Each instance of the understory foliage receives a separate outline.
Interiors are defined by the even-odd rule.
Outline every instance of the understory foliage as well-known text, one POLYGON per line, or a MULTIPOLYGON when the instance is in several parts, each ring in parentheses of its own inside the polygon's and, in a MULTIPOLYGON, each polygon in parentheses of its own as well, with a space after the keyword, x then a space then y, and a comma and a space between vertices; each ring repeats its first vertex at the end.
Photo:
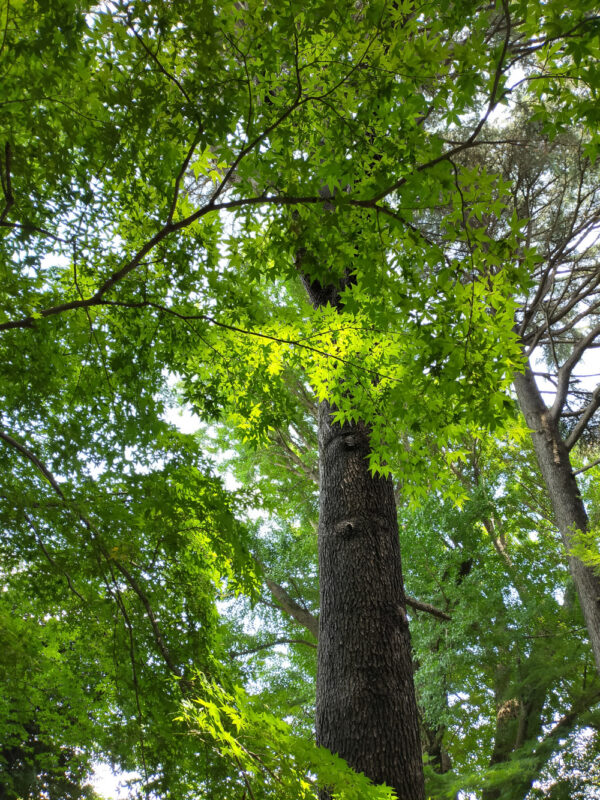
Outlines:
POLYGON ((333 404, 337 421, 362 420, 371 430, 370 468, 395 481, 429 797, 510 800, 600 797, 600 683, 549 503, 511 388, 512 378, 530 357, 550 395, 568 370, 561 429, 570 442, 592 526, 574 541, 574 554, 598 569, 598 387, 569 375, 583 354, 591 365, 600 334, 598 286, 600 21, 595 2, 443 0, 432 6, 397 1, 121 0, 4 0, 0 7, 0 525, 0 799, 95 797, 89 780, 96 760, 133 773, 132 798, 315 798, 320 784, 346 800, 392 796, 313 743, 315 660, 318 628, 316 419, 320 400, 333 404), (324 302, 317 310, 309 304, 301 278, 320 284, 324 302), (341 307, 326 293, 341 286, 341 307))

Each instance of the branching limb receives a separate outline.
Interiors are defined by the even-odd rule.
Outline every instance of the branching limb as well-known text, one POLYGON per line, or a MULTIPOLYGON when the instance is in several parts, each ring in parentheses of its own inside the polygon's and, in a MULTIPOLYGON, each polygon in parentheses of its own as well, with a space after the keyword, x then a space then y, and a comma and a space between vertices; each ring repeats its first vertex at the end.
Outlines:
MULTIPOLYGON (((425 171, 444 161, 450 160, 460 153, 474 145, 475 141, 498 102, 498 93, 500 82, 502 76, 509 47, 512 27, 508 3, 504 0, 502 4, 506 21, 506 31, 502 49, 495 71, 493 83, 486 110, 467 139, 433 159, 418 166, 414 172, 419 173, 425 171)), ((378 202, 399 189, 406 183, 408 176, 404 176, 393 184, 380 192, 372 198, 372 202, 378 202)))
POLYGON ((446 621, 451 621, 452 617, 443 611, 428 603, 423 602, 409 596, 405 596, 406 605, 417 611, 422 611, 432 615, 433 616, 446 621))
POLYGON ((554 750, 560 740, 566 737, 576 726, 581 715, 593 707, 600 699, 600 691, 597 685, 590 691, 584 694, 574 702, 570 710, 558 720, 545 737, 544 737, 535 751, 535 757, 546 756, 554 750))
POLYGON ((286 590, 286 589, 265 575, 265 582, 269 590, 281 608, 285 612, 302 625, 318 640, 319 631, 319 619, 306 609, 301 606, 286 590))
POLYGON ((24 445, 14 439, 3 431, 0 431, 0 438, 7 444, 18 451, 40 471, 48 481, 54 490, 65 503, 67 499, 58 483, 52 474, 41 460, 30 450, 24 445))
POLYGON ((579 420, 565 441, 565 445, 570 451, 583 433, 588 423, 600 406, 600 385, 598 385, 592 394, 592 399, 584 410, 579 420))
POLYGON ((584 337, 573 348, 570 355, 558 372, 558 386, 555 400, 550 412, 552 419, 557 421, 564 407, 567 398, 570 380, 573 370, 583 355, 586 349, 600 334, 600 325, 597 325, 584 337))
POLYGON ((70 591, 85 605, 87 605, 85 598, 76 590, 68 573, 59 566, 44 544, 43 540, 33 521, 28 515, 24 513, 24 516, 28 523, 44 556, 53 568, 58 572, 63 575, 67 582, 70 591))
POLYGON ((284 451, 284 455, 287 460, 300 469, 303 474, 317 485, 319 481, 318 471, 314 469, 310 469, 303 460, 290 446, 278 428, 275 432, 276 441, 280 444, 284 451))
POLYGON ((202 135, 203 131, 202 127, 199 127, 197 133, 186 155, 175 181, 174 191, 167 219, 168 224, 172 223, 178 200, 181 184, 188 168, 192 157, 202 135))
POLYGON ((161 73, 171 82, 174 84, 189 104, 193 107, 193 102, 185 89, 175 75, 169 72, 164 66, 156 54, 148 47, 140 33, 136 29, 130 14, 127 14, 127 20, 129 28, 146 53, 156 65, 161 73))

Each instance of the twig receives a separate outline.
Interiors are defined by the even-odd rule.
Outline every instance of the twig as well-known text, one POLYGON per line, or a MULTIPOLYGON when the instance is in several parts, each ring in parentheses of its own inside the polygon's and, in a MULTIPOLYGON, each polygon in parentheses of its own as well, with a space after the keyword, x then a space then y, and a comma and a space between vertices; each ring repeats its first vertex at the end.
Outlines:
POLYGON ((66 571, 61 569, 55 560, 46 548, 40 535, 31 518, 27 514, 23 512, 23 514, 35 536, 37 542, 44 555, 53 568, 64 576, 67 582, 70 591, 78 597, 84 605, 87 605, 85 598, 76 590, 69 575, 66 571))
POLYGON ((588 423, 594 415, 600 406, 600 385, 598 385, 592 394, 592 398, 587 406, 583 411, 579 420, 565 441, 566 450, 571 450, 583 433, 588 423))
POLYGON ((175 184, 173 196, 167 219, 168 223, 171 223, 176 209, 181 183, 189 165, 190 161, 203 133, 203 128, 200 126, 188 151, 183 162, 179 172, 175 180, 175 184))
POLYGON ((305 639, 291 638, 280 638, 271 642, 265 643, 249 649, 240 651, 230 651, 229 655, 232 658, 253 654, 262 650, 277 646, 277 645, 294 644, 302 644, 314 649, 318 648, 316 644, 305 639))
POLYGON ((0 216, 0 224, 3 223, 14 202, 14 196, 12 191, 11 172, 11 149, 9 141, 5 142, 5 152, 4 175, 0 170, 1 183, 5 201, 5 206, 0 216))
POLYGON ((600 464, 600 457, 592 462, 577 470, 573 472, 573 475, 576 476, 594 467, 599 464, 600 464))

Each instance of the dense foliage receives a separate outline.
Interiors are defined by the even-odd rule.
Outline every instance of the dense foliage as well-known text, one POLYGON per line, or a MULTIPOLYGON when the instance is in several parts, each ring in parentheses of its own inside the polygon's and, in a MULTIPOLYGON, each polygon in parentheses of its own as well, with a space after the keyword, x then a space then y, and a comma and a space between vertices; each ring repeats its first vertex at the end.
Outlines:
MULTIPOLYGON (((600 272, 597 267, 600 21, 593 0, 484 3, 444 0, 433 7, 411 2, 113 1, 102 3, 5 0, 0 15, 1 100, 0 137, 0 394, 1 398, 0 799, 93 797, 88 781, 95 758, 136 773, 140 797, 315 797, 315 784, 334 785, 344 798, 389 796, 312 743, 317 616, 316 522, 318 482, 316 415, 319 400, 334 404, 339 421, 362 419, 371 429, 371 469, 396 481, 429 794, 436 799, 470 791, 485 799, 599 797, 600 685, 553 513, 509 385, 530 357, 546 391, 564 393, 560 421, 578 470, 596 460, 599 390, 574 380, 576 363, 597 344, 600 272), (343 285, 343 310, 309 304, 300 276, 343 285), (180 402, 200 418, 196 433, 182 433, 172 412, 180 402)), ((598 491, 592 468, 579 479, 592 524, 574 543, 580 558, 597 569, 598 491)))

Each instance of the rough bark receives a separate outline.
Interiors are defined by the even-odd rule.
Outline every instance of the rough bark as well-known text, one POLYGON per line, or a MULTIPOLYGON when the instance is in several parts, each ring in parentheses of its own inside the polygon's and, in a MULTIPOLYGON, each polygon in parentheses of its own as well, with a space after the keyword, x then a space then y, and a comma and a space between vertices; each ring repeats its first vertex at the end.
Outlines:
POLYGON ((320 622, 318 660, 316 725, 318 742, 345 758, 352 767, 364 773, 375 782, 392 786, 402 800, 421 800, 424 796, 421 749, 408 624, 405 607, 396 511, 392 480, 371 476, 368 468, 369 434, 364 425, 356 424, 341 426, 333 422, 327 402, 320 407, 319 429, 320 479, 319 561, 320 573, 320 622))
MULTIPOLYGON (((393 481, 371 475, 368 464, 370 441, 368 428, 360 423, 340 425, 333 421, 330 405, 326 401, 320 404, 318 421, 320 496, 318 539, 320 586, 320 603, 316 711, 316 742, 344 758, 355 770, 363 773, 374 782, 392 786, 400 800, 424 800, 425 795, 418 713, 413 678, 413 665, 402 574, 397 517, 393 481)), ((348 274, 336 285, 324 285, 303 275, 301 250, 296 261, 311 302, 316 307, 329 303, 340 309, 340 293, 351 279, 348 274)), ((322 800, 330 797, 326 788, 322 790, 322 800)))
POLYGON ((525 373, 515 375, 514 382, 519 404, 530 429, 535 451, 542 475, 549 494, 558 528, 567 553, 569 568, 573 579, 588 632, 598 672, 600 673, 600 577, 588 566, 571 554, 573 535, 576 531, 585 532, 588 528, 588 518, 571 465, 568 450, 560 434, 557 423, 544 403, 531 371, 527 369, 525 373))

